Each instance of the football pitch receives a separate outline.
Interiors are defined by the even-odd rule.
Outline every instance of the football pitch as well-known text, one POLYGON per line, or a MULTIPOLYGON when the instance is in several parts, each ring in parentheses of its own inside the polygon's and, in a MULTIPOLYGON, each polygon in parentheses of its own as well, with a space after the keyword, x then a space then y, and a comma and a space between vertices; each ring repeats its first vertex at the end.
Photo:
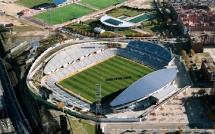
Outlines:
POLYGON ((120 90, 124 89, 142 77, 152 72, 153 70, 132 61, 122 58, 118 56, 115 56, 94 66, 74 75, 63 80, 58 83, 61 86, 71 91, 75 94, 84 98, 91 102, 95 102, 96 100, 96 84, 101 84, 101 92, 102 102, 103 100, 107 102, 116 97, 116 93, 119 94, 120 90))
POLYGON ((62 7, 56 8, 52 10, 42 13, 38 14, 32 17, 35 18, 39 19, 47 23, 52 24, 58 24, 68 21, 72 19, 77 18, 90 13, 94 12, 95 10, 88 8, 75 4, 69 4, 71 5, 67 5, 62 7))
POLYGON ((96 8, 101 9, 106 8, 110 6, 112 6, 116 4, 124 2, 126 0, 82 0, 78 3, 86 4, 84 5, 89 5, 96 8))

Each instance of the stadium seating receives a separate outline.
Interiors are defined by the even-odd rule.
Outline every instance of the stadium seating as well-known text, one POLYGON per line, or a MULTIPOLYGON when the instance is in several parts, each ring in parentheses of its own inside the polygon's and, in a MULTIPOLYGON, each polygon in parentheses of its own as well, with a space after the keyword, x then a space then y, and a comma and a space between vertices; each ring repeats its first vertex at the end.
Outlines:
POLYGON ((164 68, 165 65, 162 63, 158 61, 151 58, 149 57, 151 56, 146 55, 133 52, 129 49, 125 48, 127 49, 118 49, 118 55, 122 56, 135 61, 143 64, 152 68, 156 69, 156 70, 164 68))
POLYGON ((44 69, 44 73, 46 74, 50 74, 56 71, 56 70, 66 66, 79 59, 83 57, 85 57, 92 53, 97 52, 97 51, 105 49, 106 47, 105 45, 95 44, 80 44, 78 45, 73 45, 69 47, 67 47, 59 51, 46 65, 44 69))
POLYGON ((139 53, 141 54, 145 54, 150 56, 154 58, 155 59, 159 60, 165 64, 166 66, 172 59, 172 57, 171 52, 170 52, 161 46, 157 45, 153 43, 148 42, 136 41, 130 41, 127 47, 125 48, 128 49, 133 50, 134 52, 134 50, 139 53))

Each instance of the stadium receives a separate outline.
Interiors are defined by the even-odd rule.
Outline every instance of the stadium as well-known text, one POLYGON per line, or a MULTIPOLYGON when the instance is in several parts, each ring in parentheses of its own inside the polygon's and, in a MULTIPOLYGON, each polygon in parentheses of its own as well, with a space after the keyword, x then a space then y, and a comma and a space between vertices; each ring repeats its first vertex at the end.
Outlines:
POLYGON ((107 46, 108 42, 104 42, 92 42, 75 44, 75 45, 58 44, 44 52, 33 64, 27 77, 27 84, 33 92, 39 96, 43 97, 45 93, 46 99, 53 104, 53 100, 59 102, 65 102, 66 106, 76 108, 85 111, 95 111, 95 97, 91 97, 97 92, 95 86, 99 79, 102 79, 102 97, 111 98, 108 102, 113 112, 119 112, 128 109, 137 109, 143 107, 147 107, 151 104, 159 103, 160 102, 175 92, 174 82, 177 72, 175 68, 170 68, 169 66, 174 60, 170 51, 159 45, 153 43, 140 41, 130 41, 124 48, 108 48, 107 46), (102 74, 108 73, 105 75, 99 74, 99 69, 102 74), (39 85, 37 79, 41 79, 39 85), (96 71, 92 72, 95 66, 96 71), (111 81, 114 84, 107 83, 111 81), (106 62, 110 62, 107 64, 103 64, 106 62), (120 65, 116 65, 118 61, 120 65), (101 70, 106 68, 107 66, 107 70, 101 70), (95 83, 91 82, 90 80, 94 81, 95 83), (52 54, 46 55, 51 52, 52 54), (70 87, 74 90, 69 89, 70 87), (91 84, 94 86, 89 86, 91 84))

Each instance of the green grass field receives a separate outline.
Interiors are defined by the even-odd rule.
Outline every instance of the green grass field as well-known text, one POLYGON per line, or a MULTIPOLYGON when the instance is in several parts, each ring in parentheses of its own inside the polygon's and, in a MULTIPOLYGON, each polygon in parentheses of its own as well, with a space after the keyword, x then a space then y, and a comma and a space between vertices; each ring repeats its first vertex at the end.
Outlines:
POLYGON ((53 3, 53 1, 45 0, 21 0, 17 1, 17 4, 19 4, 30 8, 40 5, 47 3, 53 3))
POLYGON ((95 85, 99 83, 101 84, 102 90, 102 101, 105 102, 109 101, 115 97, 116 97, 114 93, 120 93, 116 91, 118 91, 124 89, 143 76, 153 71, 153 70, 150 69, 142 65, 117 56, 115 56, 103 62, 83 71, 77 74, 59 82, 58 84, 66 88, 79 95, 92 102, 95 102, 96 99, 95 94, 96 88, 95 90, 95 85), (125 77, 127 77, 128 76, 132 77, 129 79, 113 80, 111 81, 106 79, 114 78, 125 77))
POLYGON ((132 9, 123 7, 119 7, 119 8, 114 9, 110 11, 109 10, 107 14, 114 17, 118 17, 123 15, 131 17, 138 15, 142 13, 144 13, 144 11, 139 9, 132 9))
POLYGON ((72 130, 73 134, 95 134, 96 132, 95 125, 92 121, 88 120, 81 119, 71 116, 67 116, 69 117, 70 125, 71 125, 70 127, 72 130))
POLYGON ((154 16, 152 15, 144 14, 142 15, 141 15, 130 20, 129 21, 129 22, 138 23, 144 21, 148 19, 154 18, 154 16))
POLYGON ((95 10, 83 7, 84 6, 80 6, 76 4, 69 4, 71 5, 67 5, 62 7, 56 8, 47 12, 41 13, 34 16, 33 17, 41 20, 50 24, 58 24, 68 21, 72 19, 77 18, 90 13, 94 12, 95 10))
POLYGON ((89 5, 96 8, 101 9, 106 8, 110 6, 115 5, 115 4, 124 2, 126 0, 82 0, 78 3, 86 4, 84 5, 89 5))

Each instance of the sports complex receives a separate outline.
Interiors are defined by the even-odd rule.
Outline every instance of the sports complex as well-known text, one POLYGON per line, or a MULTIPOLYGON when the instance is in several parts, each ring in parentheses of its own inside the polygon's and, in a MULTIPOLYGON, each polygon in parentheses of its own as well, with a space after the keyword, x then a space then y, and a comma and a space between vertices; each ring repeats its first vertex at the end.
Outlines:
POLYGON ((111 16, 105 15, 100 18, 100 22, 105 26, 105 28, 112 30, 116 30, 114 29, 120 30, 124 30, 129 29, 135 26, 140 25, 139 23, 143 21, 149 20, 150 19, 155 17, 153 15, 149 15, 144 13, 145 14, 141 14, 131 18, 125 21, 124 19, 128 18, 126 17, 128 16, 121 16, 117 18, 111 16))
POLYGON ((167 65, 174 60, 173 59, 171 52, 159 45, 150 42, 136 41, 130 41, 124 48, 108 48, 106 44, 109 42, 99 42, 80 43, 73 45, 61 45, 59 44, 45 51, 34 63, 31 68, 27 77, 27 83, 36 94, 43 96, 44 92, 50 91, 48 94, 47 100, 52 103, 55 102, 65 102, 66 106, 79 109, 79 110, 95 112, 96 92, 96 84, 101 84, 101 100, 102 104, 108 105, 113 112, 120 112, 128 109, 131 110, 146 108, 152 104, 156 104, 173 94, 176 90, 174 84, 174 80, 178 70, 167 65), (42 73, 41 85, 37 85, 36 82, 38 78, 38 74, 41 74, 41 69, 43 73, 42 73), (48 51, 53 53, 51 55, 47 56, 48 51), (41 86, 44 87, 42 92, 39 88, 41 86))

